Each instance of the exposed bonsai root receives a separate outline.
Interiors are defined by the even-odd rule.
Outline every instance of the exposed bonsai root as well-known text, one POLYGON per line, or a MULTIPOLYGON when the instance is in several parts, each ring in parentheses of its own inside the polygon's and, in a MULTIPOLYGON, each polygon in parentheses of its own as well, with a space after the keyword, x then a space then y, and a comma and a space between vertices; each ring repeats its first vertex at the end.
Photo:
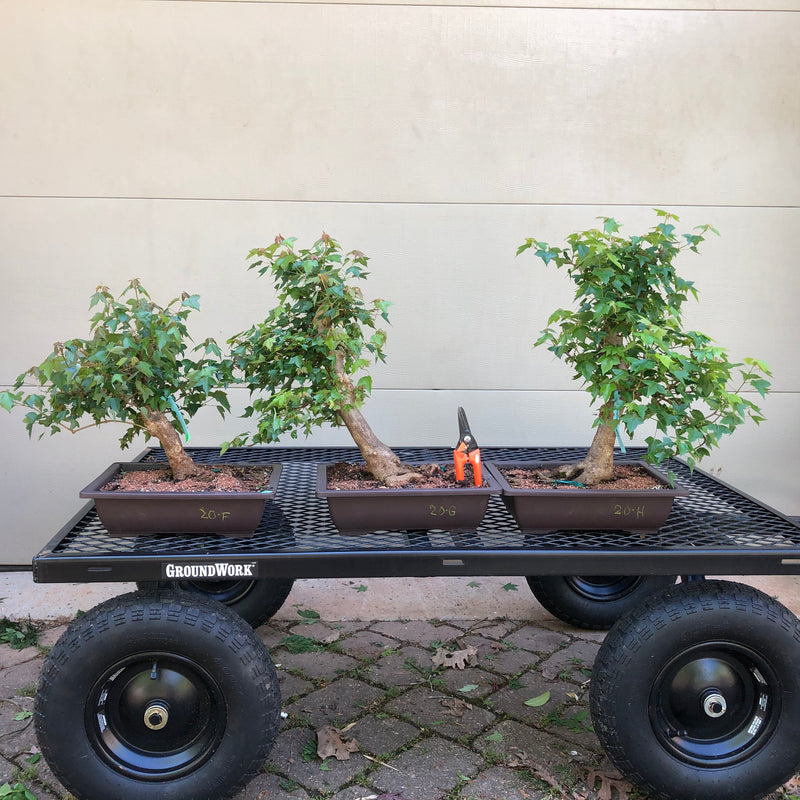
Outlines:
POLYGON ((554 473, 565 480, 577 481, 588 486, 593 486, 613 479, 614 475, 613 462, 609 465, 602 463, 598 464, 585 461, 578 463, 560 466, 554 473))
POLYGON ((600 465, 586 465, 576 480, 588 486, 593 486, 613 479, 614 476, 613 463, 610 468, 600 465))
POLYGON ((383 477, 382 480, 385 485, 390 488, 397 488, 406 486, 410 484, 419 483, 424 481, 425 477, 422 473, 414 471, 410 468, 400 472, 383 477))
POLYGON ((569 464, 560 466, 554 470, 555 475, 565 480, 575 480, 577 476, 581 474, 584 468, 584 462, 579 462, 577 463, 569 464))

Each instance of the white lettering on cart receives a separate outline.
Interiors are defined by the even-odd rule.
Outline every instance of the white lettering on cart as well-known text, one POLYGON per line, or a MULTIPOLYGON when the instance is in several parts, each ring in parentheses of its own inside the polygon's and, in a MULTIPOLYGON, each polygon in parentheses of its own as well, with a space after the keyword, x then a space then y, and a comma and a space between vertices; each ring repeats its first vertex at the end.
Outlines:
POLYGON ((219 579, 252 578, 256 577, 256 562, 242 563, 218 562, 194 564, 177 564, 169 562, 163 565, 162 574, 166 579, 219 579))

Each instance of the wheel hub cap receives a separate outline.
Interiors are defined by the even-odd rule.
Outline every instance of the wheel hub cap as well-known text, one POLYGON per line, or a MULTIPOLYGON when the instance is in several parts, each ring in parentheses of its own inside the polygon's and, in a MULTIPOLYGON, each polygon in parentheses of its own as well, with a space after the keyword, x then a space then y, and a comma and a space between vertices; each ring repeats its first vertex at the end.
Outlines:
POLYGON ((778 680, 763 658, 753 651, 740 645, 726 642, 713 642, 692 647, 675 656, 664 668, 654 683, 651 694, 649 714, 654 731, 664 747, 681 760, 705 767, 727 766, 749 757, 766 742, 779 714, 778 680))
POLYGON ((637 576, 569 576, 567 582, 575 592, 593 601, 602 602, 618 600, 634 591, 641 582, 641 578, 637 576))
POLYGON ((198 662, 167 653, 149 653, 130 657, 117 663, 96 683, 87 701, 85 724, 95 750, 115 770, 145 781, 168 781, 194 771, 212 755, 221 741, 226 727, 226 706, 219 685, 198 662))

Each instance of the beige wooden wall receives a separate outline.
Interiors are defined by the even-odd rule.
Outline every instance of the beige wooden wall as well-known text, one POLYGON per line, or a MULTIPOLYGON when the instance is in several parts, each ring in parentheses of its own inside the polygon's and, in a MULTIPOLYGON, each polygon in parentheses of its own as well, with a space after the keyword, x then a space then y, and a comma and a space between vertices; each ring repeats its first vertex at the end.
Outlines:
MULTIPOLYGON (((759 356, 774 366, 774 391, 765 404, 768 423, 741 431, 706 463, 729 481, 787 513, 800 514, 800 397, 797 235, 800 225, 800 0, 586 1, 316 2, 0 0, 0 386, 43 357, 54 341, 87 333, 87 299, 101 281, 116 289, 136 275, 163 301, 185 289, 203 296, 193 332, 223 338, 259 317, 271 302, 266 289, 244 268, 246 252, 282 233, 311 241, 323 230, 372 256, 371 293, 393 300, 388 363, 375 372, 375 392, 365 411, 380 435, 391 444, 454 444, 457 405, 464 405, 481 444, 586 444, 591 414, 566 367, 530 346, 551 310, 570 299, 564 279, 514 251, 529 234, 554 242, 602 215, 614 215, 631 231, 651 225, 653 205, 673 210, 688 228, 709 221, 723 234, 682 265, 703 293, 690 321, 739 355, 759 356)), ((111 428, 30 443, 18 418, 0 413, 0 564, 26 563, 76 509, 79 488, 120 454, 111 428)), ((192 424, 192 444, 214 444, 240 430, 209 415, 192 424)), ((345 442, 339 432, 321 431, 311 443, 345 442)))

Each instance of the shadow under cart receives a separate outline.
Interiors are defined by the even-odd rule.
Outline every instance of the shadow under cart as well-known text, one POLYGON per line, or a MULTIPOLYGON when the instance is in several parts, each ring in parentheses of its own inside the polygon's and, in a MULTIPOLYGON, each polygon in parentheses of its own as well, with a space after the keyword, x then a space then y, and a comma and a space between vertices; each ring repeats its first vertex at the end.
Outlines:
MULTIPOLYGON (((318 464, 359 459, 352 448, 255 448, 228 451, 221 459, 216 449, 192 448, 195 461, 283 463, 281 484, 252 539, 177 535, 118 538, 108 535, 90 503, 33 560, 36 582, 137 582, 139 591, 103 603, 75 621, 47 656, 36 700, 35 724, 42 753, 56 776, 78 800, 218 800, 235 794, 260 770, 278 734, 281 704, 276 674, 266 648, 251 629, 278 611, 296 578, 334 578, 525 575, 538 600, 554 615, 578 627, 610 630, 595 661, 590 688, 591 721, 603 748, 625 777, 652 797, 676 800, 742 800, 762 797, 794 775, 800 765, 800 623, 789 610, 754 588, 705 576, 800 574, 800 528, 791 520, 700 470, 674 460, 665 465, 689 494, 677 499, 665 524, 652 536, 620 530, 521 533, 499 495, 491 497, 482 523, 473 532, 430 530, 379 531, 357 536, 339 535, 315 489, 318 464)), ((484 460, 496 463, 579 460, 586 451, 578 448, 482 448, 484 460)), ((413 463, 450 462, 453 450, 445 448, 397 448, 399 457, 413 463)), ((141 460, 163 462, 163 452, 151 449, 141 460)), ((640 459, 643 451, 632 447, 619 461, 640 459)))

